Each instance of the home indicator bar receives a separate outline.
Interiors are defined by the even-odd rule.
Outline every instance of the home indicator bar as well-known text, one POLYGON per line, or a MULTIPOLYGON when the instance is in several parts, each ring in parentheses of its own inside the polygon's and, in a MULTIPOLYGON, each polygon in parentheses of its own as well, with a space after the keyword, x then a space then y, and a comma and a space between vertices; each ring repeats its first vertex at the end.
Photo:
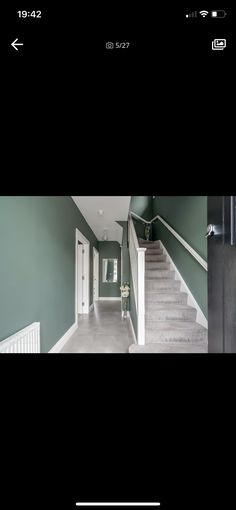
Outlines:
POLYGON ((115 507, 136 507, 134 506, 141 507, 155 507, 160 506, 160 502, 145 502, 147 503, 141 502, 119 502, 121 503, 115 502, 89 502, 91 503, 85 502, 78 502, 77 501, 76 506, 91 507, 103 507, 101 506, 108 507, 108 506, 115 507))

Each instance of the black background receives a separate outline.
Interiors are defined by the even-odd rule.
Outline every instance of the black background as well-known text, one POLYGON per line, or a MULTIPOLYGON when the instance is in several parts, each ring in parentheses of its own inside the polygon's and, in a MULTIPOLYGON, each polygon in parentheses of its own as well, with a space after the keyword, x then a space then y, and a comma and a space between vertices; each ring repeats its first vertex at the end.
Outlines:
POLYGON ((181 194, 185 188, 187 194, 231 194, 232 179, 228 162, 232 136, 232 110, 234 79, 232 27, 233 9, 227 6, 228 17, 224 20, 197 19, 188 20, 183 16, 194 7, 165 7, 163 15, 157 16, 150 6, 134 8, 134 4, 112 3, 95 7, 90 4, 81 7, 60 4, 42 7, 43 20, 22 20, 16 24, 22 27, 22 37, 33 38, 36 46, 26 44, 17 51, 12 48, 9 41, 21 36, 12 24, 13 7, 7 9, 7 45, 3 67, 3 96, 6 109, 3 119, 3 144, 9 171, 4 173, 3 194, 74 194, 83 182, 84 195, 93 188, 96 194, 104 194, 104 181, 109 183, 112 167, 115 175, 126 175, 125 182, 116 178, 116 192, 134 194, 172 193, 181 194), (104 50, 104 41, 111 38, 136 40, 133 50, 104 50), (228 46, 223 52, 210 50, 212 37, 219 37, 219 30, 212 26, 222 26, 220 37, 227 35, 228 46), (160 35, 165 42, 162 50, 157 50, 156 42, 160 35), (88 28, 91 35, 85 49, 84 38, 88 28), (63 44, 50 43, 63 38, 63 44), (150 185, 150 173, 154 176, 150 185), (173 47, 176 40, 181 42, 173 47), (84 17, 78 15, 82 10, 84 17), (94 176, 91 180, 90 169, 94 176), (149 40, 155 41, 151 46, 149 40))
POLYGON ((4 509, 18 508, 73 509, 76 501, 161 501, 163 509, 174 509, 227 508, 233 498, 234 484, 233 458, 235 453, 234 432, 234 414, 232 394, 235 360, 235 356, 211 355, 186 355, 138 356, 116 355, 51 356, 43 354, 39 356, 13 356, 1 358, 2 417, 1 476, 1 503, 4 509))
MULTIPOLYGON (((162 14, 150 5, 135 6, 109 2, 110 12, 104 6, 61 4, 45 6, 47 17, 35 28, 22 28, 10 21, 6 28, 3 96, 6 108, 3 118, 3 164, 2 195, 44 195, 111 194, 111 181, 114 194, 148 195, 170 194, 232 194, 233 181, 230 176, 231 124, 233 76, 230 18, 224 24, 224 34, 213 29, 213 21, 191 20, 187 27, 182 8, 162 6, 162 14), (135 42, 129 50, 104 51, 104 40, 123 39, 135 42), (209 52, 211 37, 225 37, 226 30, 230 43, 224 52, 209 52), (13 50, 9 43, 17 37, 26 39, 23 52, 13 50), (85 13, 80 18, 76 13, 81 10, 85 13)), ((235 457, 233 424, 234 356, 124 356, 120 355, 14 356, 1 358, 1 492, 1 508, 73 509, 76 500, 153 501, 160 500, 163 508, 227 508, 232 495, 233 484, 230 460, 235 457)), ((42 8, 38 3, 30 9, 42 8)), ((28 7, 18 4, 16 9, 28 7)))

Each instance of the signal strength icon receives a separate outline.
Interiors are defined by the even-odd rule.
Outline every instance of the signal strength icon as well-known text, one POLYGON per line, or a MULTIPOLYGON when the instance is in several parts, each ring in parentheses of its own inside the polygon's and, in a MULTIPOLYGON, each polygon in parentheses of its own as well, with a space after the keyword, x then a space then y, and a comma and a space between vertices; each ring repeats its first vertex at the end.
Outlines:
POLYGON ((198 13, 204 18, 209 14, 209 12, 205 10, 203 10, 198 13))
POLYGON ((192 13, 188 14, 186 14, 186 18, 196 18, 198 14, 197 15, 197 11, 193 11, 192 13))

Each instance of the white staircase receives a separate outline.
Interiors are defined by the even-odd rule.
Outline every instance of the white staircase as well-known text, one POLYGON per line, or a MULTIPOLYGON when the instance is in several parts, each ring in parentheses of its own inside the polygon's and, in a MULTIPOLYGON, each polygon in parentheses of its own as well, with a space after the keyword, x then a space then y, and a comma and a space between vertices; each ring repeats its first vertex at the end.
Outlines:
POLYGON ((129 353, 159 353, 163 352, 184 353, 206 353, 208 350, 207 329, 196 322, 197 310, 193 307, 187 304, 188 295, 180 290, 181 282, 175 278, 176 274, 171 268, 160 246, 159 241, 151 242, 139 240, 140 247, 146 248, 145 259, 145 345, 141 346, 136 344, 131 345, 129 349, 129 353))

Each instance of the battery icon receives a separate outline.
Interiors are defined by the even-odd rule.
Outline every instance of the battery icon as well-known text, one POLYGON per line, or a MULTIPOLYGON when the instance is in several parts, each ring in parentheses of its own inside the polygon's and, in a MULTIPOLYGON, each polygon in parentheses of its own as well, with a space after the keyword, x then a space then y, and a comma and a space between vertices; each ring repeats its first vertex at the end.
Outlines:
POLYGON ((225 18, 227 14, 224 10, 214 10, 216 11, 211 11, 211 17, 216 18, 225 18))

